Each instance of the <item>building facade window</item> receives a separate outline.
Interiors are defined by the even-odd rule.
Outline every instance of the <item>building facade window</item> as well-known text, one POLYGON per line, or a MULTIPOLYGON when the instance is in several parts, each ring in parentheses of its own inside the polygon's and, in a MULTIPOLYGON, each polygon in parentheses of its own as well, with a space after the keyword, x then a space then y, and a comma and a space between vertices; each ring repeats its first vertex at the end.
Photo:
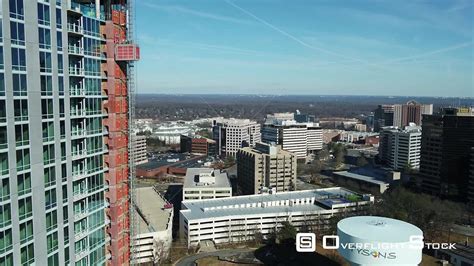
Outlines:
POLYGON ((12 75, 13 83, 13 95, 16 96, 27 96, 27 78, 26 74, 13 73, 12 75))
POLYGON ((46 28, 42 28, 40 27, 38 28, 39 36, 39 48, 42 49, 46 49, 50 50, 51 48, 51 30, 46 28))
POLYGON ((15 121, 27 121, 28 119, 28 105, 27 100, 14 100, 14 113, 15 121))
POLYGON ((25 46, 25 33, 24 24, 20 22, 12 21, 10 23, 11 43, 16 45, 25 46))
POLYGON ((27 149, 16 150, 17 167, 17 171, 21 171, 28 170, 30 167, 30 151, 31 150, 27 149))
POLYGON ((12 52, 12 68, 13 70, 26 71, 26 54, 25 50, 26 49, 13 47, 11 48, 12 52))
POLYGON ((18 194, 20 196, 31 192, 31 174, 29 173, 23 173, 25 174, 20 174, 17 176, 17 180, 18 194))
POLYGON ((50 12, 49 5, 38 3, 38 23, 41 25, 49 26, 51 22, 50 16, 50 12))
POLYGON ((16 145, 17 147, 24 146, 29 144, 29 128, 28 124, 18 124, 20 125, 15 125, 15 135, 16 145))
POLYGON ((10 16, 11 18, 23 20, 24 18, 24 7, 23 0, 9 0, 10 16))

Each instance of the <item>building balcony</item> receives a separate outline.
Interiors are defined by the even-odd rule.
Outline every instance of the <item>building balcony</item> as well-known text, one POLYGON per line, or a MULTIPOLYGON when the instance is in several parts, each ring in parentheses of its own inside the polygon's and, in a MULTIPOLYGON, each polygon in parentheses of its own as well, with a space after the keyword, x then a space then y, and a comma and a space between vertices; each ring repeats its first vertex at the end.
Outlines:
POLYGON ((74 86, 71 85, 69 91, 70 96, 73 97, 85 97, 86 95, 86 93, 84 87, 82 83, 81 83, 74 86))
POLYGON ((76 253, 75 257, 75 261, 78 261, 85 257, 89 254, 89 250, 90 249, 86 248, 85 249, 77 253, 76 253))
POLYGON ((75 234, 74 238, 76 242, 80 240, 88 235, 89 231, 86 227, 85 229, 79 232, 75 233, 75 234))
POLYGON ((73 193, 73 201, 76 201, 84 198, 87 197, 88 193, 86 189, 81 189, 83 190, 75 191, 73 193))
POLYGON ((81 77, 85 75, 85 71, 84 68, 72 66, 70 66, 69 69, 69 75, 72 76, 77 76, 81 77))
POLYGON ((75 160, 80 159, 86 156, 87 156, 87 150, 84 149, 80 150, 72 151, 72 159, 75 160))
POLYGON ((78 118, 86 116, 86 111, 83 109, 72 109, 70 112, 71 119, 72 118, 78 118))
POLYGON ((84 56, 84 49, 82 47, 73 45, 68 45, 68 51, 69 55, 80 56, 80 57, 84 56))
POLYGON ((68 23, 67 25, 67 29, 68 33, 70 33, 78 35, 83 35, 84 33, 83 28, 79 25, 71 23, 68 23))
POLYGON ((82 138, 87 136, 86 131, 83 129, 76 129, 71 131, 71 137, 75 139, 76 138, 82 138))
POLYGON ((84 218, 88 215, 87 209, 85 208, 79 212, 75 212, 74 215, 74 220, 77 221, 78 221, 84 218))
POLYGON ((81 171, 76 171, 72 173, 73 181, 78 181, 76 180, 82 179, 86 177, 87 173, 85 170, 79 170, 81 171))

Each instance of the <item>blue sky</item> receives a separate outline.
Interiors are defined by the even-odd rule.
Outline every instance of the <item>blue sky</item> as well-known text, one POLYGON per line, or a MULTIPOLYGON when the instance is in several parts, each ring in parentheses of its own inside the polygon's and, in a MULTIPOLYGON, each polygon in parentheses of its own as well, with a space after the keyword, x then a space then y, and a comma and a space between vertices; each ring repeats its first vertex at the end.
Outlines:
POLYGON ((270 94, 383 95, 445 96, 474 97, 474 0, 438 1, 407 1, 303 0, 193 0, 184 1, 136 0, 136 35, 141 48, 141 60, 138 64, 138 93, 270 94))

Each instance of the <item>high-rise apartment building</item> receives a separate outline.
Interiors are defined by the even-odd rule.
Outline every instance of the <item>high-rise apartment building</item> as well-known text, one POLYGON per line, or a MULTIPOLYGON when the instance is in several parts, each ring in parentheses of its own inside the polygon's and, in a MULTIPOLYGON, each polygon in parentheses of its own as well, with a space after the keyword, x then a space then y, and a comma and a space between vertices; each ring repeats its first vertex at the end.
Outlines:
POLYGON ((429 115, 433 114, 433 104, 420 104, 414 101, 410 101, 405 104, 399 104, 393 105, 394 107, 393 122, 393 126, 402 127, 407 126, 411 123, 415 123, 417 125, 422 125, 422 115, 429 115))
POLYGON ((125 265, 129 263, 130 252, 128 167, 128 86, 129 60, 137 60, 138 49, 133 43, 128 31, 130 10, 127 1, 48 0, 2 0, 0 4, 0 175, 1 182, 0 197, 0 265, 125 265))
POLYGON ((395 170, 399 170, 409 168, 418 169, 420 162, 421 136, 421 127, 415 126, 409 126, 402 129, 395 127, 383 127, 380 132, 379 153, 379 157, 383 163, 395 170))
POLYGON ((287 151, 282 150, 280 146, 273 144, 257 143, 255 148, 247 147, 240 149, 237 154, 237 174, 239 183, 243 194, 258 194, 264 188, 274 189, 276 192, 296 190, 297 162, 296 155, 287 151))
POLYGON ((322 128, 316 123, 300 123, 292 119, 289 120, 277 118, 277 114, 273 114, 270 120, 267 115, 267 119, 262 129, 262 141, 266 143, 274 143, 282 146, 282 149, 294 153, 298 159, 306 159, 307 154, 322 149, 323 142, 322 137, 322 128))
POLYGON ((423 116, 422 133, 422 140, 420 164, 420 174, 422 189, 427 192, 443 196, 465 200, 467 199, 467 189, 469 181, 469 169, 471 152, 471 148, 474 147, 474 108, 445 108, 438 114, 423 116))
POLYGON ((213 121, 213 138, 216 142, 217 154, 224 156, 235 156, 238 150, 243 147, 248 146, 253 147, 256 143, 261 141, 260 123, 247 119, 224 119, 220 121, 213 121))

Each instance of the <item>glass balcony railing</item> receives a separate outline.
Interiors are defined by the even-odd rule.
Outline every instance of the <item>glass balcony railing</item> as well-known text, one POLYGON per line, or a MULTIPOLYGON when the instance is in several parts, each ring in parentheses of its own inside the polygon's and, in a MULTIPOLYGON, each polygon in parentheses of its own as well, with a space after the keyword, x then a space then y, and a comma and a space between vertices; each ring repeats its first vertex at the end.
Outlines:
POLYGON ((68 45, 68 53, 70 54, 83 56, 84 54, 84 49, 82 47, 73 45, 68 45))
POLYGON ((69 23, 68 22, 67 27, 68 32, 76 33, 77 34, 81 34, 82 36, 83 32, 83 28, 79 25, 71 23, 69 23))
POLYGON ((69 92, 70 96, 78 96, 85 97, 86 95, 86 93, 83 86, 81 85, 77 85, 75 86, 71 86, 69 92))
POLYGON ((70 115, 71 117, 78 116, 85 116, 86 114, 85 110, 83 109, 74 109, 70 111, 70 115))
POLYGON ((85 134, 85 130, 83 129, 75 129, 71 131, 72 138, 73 137, 79 137, 87 135, 85 134))
POLYGON ((84 76, 85 73, 84 68, 72 66, 70 66, 69 69, 69 75, 78 76, 84 76))

